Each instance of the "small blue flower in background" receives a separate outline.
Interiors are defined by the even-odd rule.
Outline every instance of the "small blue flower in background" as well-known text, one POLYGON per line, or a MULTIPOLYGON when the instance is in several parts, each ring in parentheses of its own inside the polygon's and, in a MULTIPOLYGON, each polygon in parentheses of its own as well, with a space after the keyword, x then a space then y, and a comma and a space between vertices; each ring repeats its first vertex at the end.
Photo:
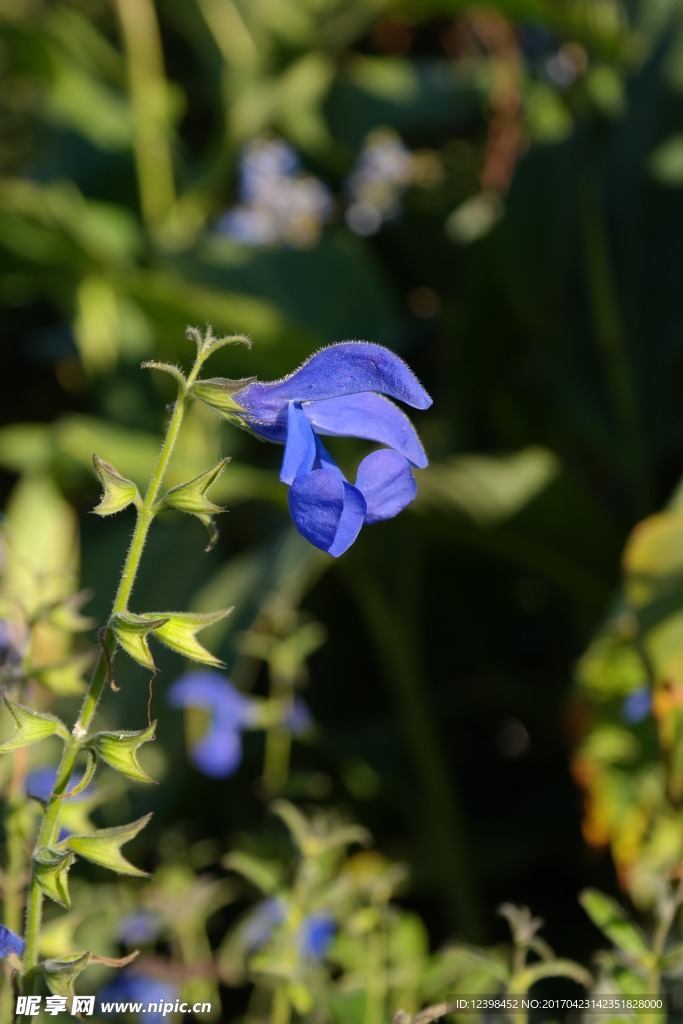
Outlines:
POLYGON ((308 731, 314 723, 309 709, 305 702, 300 697, 296 696, 292 705, 289 709, 285 719, 285 723, 291 731, 293 735, 301 735, 308 731))
POLYGON ((400 198, 413 178, 413 156, 398 136, 386 129, 369 133, 347 185, 351 200, 345 214, 349 227, 357 234, 368 236, 376 233, 384 222, 396 216, 400 209, 400 198))
MULTIPOLYGON (((45 802, 49 800, 57 778, 58 766, 45 766, 34 770, 29 773, 26 780, 26 789, 27 795, 35 799, 45 802)), ((66 798, 70 800, 79 801, 85 800, 94 788, 91 784, 79 793, 66 798)), ((81 773, 75 772, 70 776, 67 791, 71 790, 79 784, 83 777, 81 773)))
MULTIPOLYGON (((247 952, 256 952, 266 944, 277 927, 284 923, 286 916, 285 906, 280 899, 274 897, 263 901, 255 907, 242 931, 242 942, 247 952)), ((327 914, 315 913, 305 917, 299 929, 299 946, 301 955, 304 959, 319 960, 324 958, 334 938, 336 927, 334 920, 327 914)))
POLYGON ((425 467, 428 461, 418 436, 409 419, 390 399, 401 401, 419 410, 431 406, 431 399, 407 365, 397 355, 380 345, 355 341, 336 344, 319 351, 288 377, 272 382, 252 382, 236 392, 234 382, 229 382, 230 405, 226 407, 216 395, 223 383, 220 378, 195 385, 197 395, 259 436, 285 445, 280 480, 289 485, 289 508, 295 526, 310 543, 334 556, 340 556, 354 542, 364 523, 374 523, 395 516, 416 497, 416 485, 410 466, 425 467), (359 465, 355 485, 350 484, 324 447, 319 435, 358 437, 388 446, 369 455, 359 465))
POLYGON ((117 927, 116 934, 119 941, 131 946, 148 944, 154 941, 160 933, 162 928, 162 922, 158 914, 144 910, 125 915, 120 921, 117 927))
POLYGON ((320 960, 325 957, 334 939, 336 928, 334 920, 326 914, 312 914, 305 920, 301 930, 301 950, 304 957, 309 959, 320 960))
POLYGON ((217 230, 246 245, 265 246, 285 243, 297 248, 307 248, 317 242, 322 225, 330 219, 333 209, 331 193, 316 177, 301 170, 299 157, 289 145, 279 140, 257 140, 244 147, 239 164, 239 195, 241 202, 223 215, 216 224, 217 230))
POLYGON ((209 727, 203 737, 191 747, 190 756, 196 767, 206 775, 217 778, 227 777, 236 771, 241 761, 242 753, 242 731, 254 722, 254 702, 238 691, 228 679, 219 673, 207 670, 190 671, 178 679, 168 690, 168 700, 172 706, 180 708, 197 708, 207 711, 210 715, 209 727))
POLYGON ((164 1024, 168 1019, 163 1012, 149 1009, 152 1004, 174 1003, 178 997, 178 990, 171 984, 146 975, 129 972, 122 972, 98 994, 98 1011, 103 1012, 101 1003, 114 1002, 131 1002, 144 1004, 138 1019, 146 1024, 164 1024))
POLYGON ((642 687, 632 693, 622 702, 621 713, 622 719, 629 724, 637 724, 647 718, 651 712, 652 708, 652 691, 647 687, 642 687))
POLYGON ((0 668, 10 671, 20 666, 26 641, 25 631, 16 624, 4 619, 0 619, 0 668))
POLYGON ((22 956, 25 944, 23 940, 9 929, 0 924, 0 958, 5 958, 10 955, 22 956))

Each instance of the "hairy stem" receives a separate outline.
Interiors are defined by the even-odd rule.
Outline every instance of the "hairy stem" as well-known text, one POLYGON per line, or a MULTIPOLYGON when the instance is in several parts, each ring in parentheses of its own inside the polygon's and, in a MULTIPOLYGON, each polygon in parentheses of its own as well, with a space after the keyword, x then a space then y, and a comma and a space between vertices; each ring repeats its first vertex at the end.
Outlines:
MULTIPOLYGON (((136 523, 112 607, 111 617, 125 610, 131 594, 149 529, 154 517, 153 508, 181 427, 187 403, 188 392, 200 369, 203 359, 200 351, 185 386, 180 391, 172 412, 163 444, 143 502, 138 509, 136 523)), ((53 844, 58 834, 63 792, 67 791, 70 777, 92 721, 108 675, 108 669, 116 644, 114 632, 108 627, 102 642, 103 647, 96 665, 78 717, 69 740, 65 743, 52 795, 47 805, 34 850, 53 844)), ((24 963, 25 986, 29 992, 33 990, 38 953, 38 942, 41 923, 42 893, 32 872, 27 900, 24 963)))

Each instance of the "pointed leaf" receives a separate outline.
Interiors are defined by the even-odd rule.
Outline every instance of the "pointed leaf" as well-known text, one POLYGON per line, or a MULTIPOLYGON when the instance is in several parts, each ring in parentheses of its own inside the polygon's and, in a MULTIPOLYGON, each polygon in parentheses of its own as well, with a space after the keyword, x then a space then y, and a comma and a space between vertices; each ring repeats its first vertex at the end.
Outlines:
POLYGON ((151 813, 127 825, 102 829, 90 834, 69 836, 59 845, 74 852, 83 857, 118 873, 143 877, 148 877, 147 873, 137 868, 124 858, 120 848, 135 837, 146 825, 152 817, 151 813))
POLYGON ((287 827, 296 845, 300 851, 308 850, 313 836, 311 825, 305 816, 297 807, 285 800, 277 800, 271 806, 271 811, 279 817, 287 827))
POLYGON ((194 395, 221 415, 227 418, 239 418, 244 409, 234 400, 233 396, 250 384, 256 381, 256 377, 250 377, 239 380, 234 380, 226 378, 215 378, 200 380, 193 385, 192 391, 194 395))
POLYGON ((27 674, 51 692, 61 696, 77 695, 84 692, 86 685, 84 678, 84 672, 92 662, 92 656, 89 652, 62 661, 44 665, 30 667, 27 674))
POLYGON ((205 359, 220 348, 227 345, 238 344, 243 344, 250 348, 253 346, 251 340, 248 336, 240 334, 229 335, 217 338, 213 335, 212 327, 208 326, 203 336, 197 328, 192 327, 188 327, 186 331, 186 336, 190 339, 194 340, 199 354, 205 359))
POLYGON ((155 665, 147 641, 148 634, 166 622, 167 618, 159 615, 151 616, 142 616, 127 612, 118 614, 111 620, 111 627, 119 644, 138 663, 154 671, 155 665))
POLYGON ((206 613, 177 612, 151 613, 149 619, 163 620, 161 624, 152 626, 154 636, 172 649, 189 659, 208 665, 221 666, 222 662, 203 647, 196 639, 195 634, 227 616, 233 609, 229 608, 206 613))
POLYGON ((226 868, 234 871, 250 882, 265 895, 272 896, 277 892, 282 883, 281 873, 278 866, 263 859, 237 850, 226 855, 221 862, 226 868))
POLYGON ((42 892, 61 906, 67 908, 71 905, 68 891, 68 872, 75 859, 75 855, 72 851, 55 849, 48 847, 41 847, 33 854, 33 871, 36 881, 42 892))
POLYGON ((90 741, 92 748, 98 756, 110 766, 128 777, 141 782, 155 782, 142 768, 137 761, 137 750, 143 744, 155 738, 156 720, 146 730, 138 731, 124 731, 100 732, 94 735, 90 741))
POLYGON ((171 364, 151 360, 142 362, 141 368, 147 368, 156 370, 167 373, 174 377, 179 386, 181 393, 186 388, 186 379, 178 367, 171 364))
POLYGON ((132 503, 138 506, 141 500, 136 485, 131 481, 125 478, 111 465, 93 454, 93 463, 95 471, 103 487, 104 492, 101 501, 92 511, 99 515, 106 516, 117 513, 132 503))
POLYGON ((645 936, 629 919, 625 910, 615 901, 603 893, 595 889, 587 889, 582 892, 579 898, 582 906, 595 925, 603 932, 618 949, 642 962, 649 962, 651 955, 645 936))
POLYGON ((0 746, 0 753, 12 751, 28 746, 49 736, 57 734, 64 740, 68 739, 69 735, 65 725, 57 717, 47 713, 42 713, 22 705, 11 702, 3 690, 3 698, 16 726, 16 732, 0 746))
POLYGON ((74 983, 79 974, 85 969, 90 959, 90 952, 72 954, 60 959, 49 959, 38 964, 37 970, 43 974, 48 987, 53 995, 65 997, 69 999, 74 996, 74 983))

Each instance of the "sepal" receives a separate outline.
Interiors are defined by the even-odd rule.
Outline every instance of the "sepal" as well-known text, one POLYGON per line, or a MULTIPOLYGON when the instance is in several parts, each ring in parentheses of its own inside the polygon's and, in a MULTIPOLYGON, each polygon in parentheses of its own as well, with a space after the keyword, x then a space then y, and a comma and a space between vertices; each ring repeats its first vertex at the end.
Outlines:
POLYGON ((154 739, 156 724, 156 720, 146 730, 138 731, 132 731, 100 732, 94 735, 90 741, 90 746, 97 756, 111 767, 137 782, 155 782, 140 766, 137 759, 137 751, 141 745, 154 739))
POLYGON ((164 625, 168 621, 168 616, 155 615, 151 616, 137 615, 129 612, 119 613, 112 618, 110 626, 113 631, 117 641, 132 658, 144 667, 154 671, 155 666, 147 640, 149 633, 164 625))
POLYGON ((229 608, 206 613, 180 612, 150 613, 149 620, 162 623, 153 627, 154 636, 160 640, 168 647, 189 659, 204 664, 219 667, 224 664, 197 641, 195 634, 227 616, 233 609, 229 608))
POLYGON ((124 858, 121 852, 121 847, 131 841, 146 825, 153 815, 150 813, 127 825, 102 829, 90 834, 69 836, 59 844, 60 848, 71 850, 82 857, 118 873, 142 877, 149 877, 147 873, 137 868, 124 858))
POLYGON ((33 870, 35 879, 39 887, 44 894, 64 908, 70 908, 70 900, 68 890, 68 871, 76 858, 74 852, 67 850, 60 850, 48 847, 39 847, 33 855, 33 870))
POLYGON ((81 972, 87 967, 90 957, 88 952, 71 954, 59 959, 48 959, 38 964, 37 969, 44 977, 51 994, 71 999, 74 995, 74 983, 81 972))
POLYGON ((98 515, 105 516, 117 513, 132 503, 139 507, 141 500, 136 485, 131 481, 125 478, 111 465, 93 454, 93 463, 95 471, 102 485, 104 492, 100 502, 92 511, 98 515))
POLYGON ((256 376, 238 380, 234 380, 226 378, 215 378, 199 380, 192 386, 192 393, 198 398, 217 412, 222 416, 229 419, 239 419, 244 410, 233 397, 256 380, 256 376))
POLYGON ((218 532, 213 521, 213 516, 225 510, 211 501, 206 495, 207 490, 211 487, 229 461, 229 457, 221 460, 216 466, 185 483, 170 489, 155 506, 155 511, 168 508, 182 511, 197 516, 207 529, 210 537, 209 545, 206 550, 211 550, 218 536, 218 532))
POLYGON ((3 698, 16 726, 15 734, 0 745, 0 753, 8 752, 28 746, 49 736, 57 734, 64 740, 68 740, 69 736, 66 727, 59 718, 48 713, 39 712, 33 709, 10 701, 3 690, 3 698))

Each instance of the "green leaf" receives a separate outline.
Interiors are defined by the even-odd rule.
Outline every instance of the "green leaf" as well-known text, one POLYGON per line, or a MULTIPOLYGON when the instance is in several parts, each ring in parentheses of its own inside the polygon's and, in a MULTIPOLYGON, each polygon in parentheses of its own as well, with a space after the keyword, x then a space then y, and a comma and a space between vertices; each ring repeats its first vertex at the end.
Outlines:
POLYGON ((155 738, 156 720, 146 730, 138 731, 121 731, 99 732, 92 737, 90 744, 96 755, 117 771, 136 781, 145 782, 155 782, 142 768, 137 761, 137 751, 141 745, 155 738))
POLYGON ((123 477, 114 467, 100 459, 97 455, 93 454, 92 458, 95 471, 103 487, 104 492, 100 502, 92 511, 98 515, 105 516, 117 513, 132 503, 139 507, 141 500, 136 485, 131 481, 123 477))
POLYGON ((57 733, 63 740, 68 740, 69 735, 65 725, 57 717, 47 713, 42 713, 22 705, 11 702, 3 690, 3 696, 5 703, 16 726, 16 732, 0 746, 0 754, 23 748, 57 733))
POLYGON ((279 867, 269 862, 246 853, 235 851, 225 856, 221 863, 227 868, 234 871, 250 882, 265 895, 272 895, 277 892, 282 882, 279 867))
POLYGON ((75 854, 68 850, 60 850, 48 847, 39 847, 33 855, 33 871, 36 881, 42 892, 61 906, 67 908, 71 905, 68 891, 68 872, 75 859, 75 854))
POLYGON ((56 663, 30 667, 27 674, 51 692, 60 696, 69 696, 83 693, 86 687, 83 677, 85 670, 91 665, 92 659, 91 653, 87 652, 56 663))
POLYGON ((153 634, 167 646, 191 660, 213 666, 222 666, 222 662, 203 647, 196 639, 195 634, 229 615, 233 608, 227 608, 208 613, 178 612, 150 613, 149 620, 161 624, 152 626, 153 634))
POLYGON ((137 868, 125 859, 121 853, 121 847, 131 841, 146 825, 153 815, 150 813, 127 825, 102 829, 90 834, 69 836, 59 845, 76 853, 82 857, 118 873, 135 876, 149 877, 147 873, 137 868))
POLYGON ((219 338, 214 337, 212 327, 208 326, 203 336, 198 329, 189 326, 186 331, 187 337, 195 342, 197 349, 203 360, 207 359, 212 353, 227 345, 242 344, 251 349, 252 345, 251 339, 247 336, 242 334, 227 335, 219 338))
POLYGON ((574 961, 560 958, 549 962, 535 963, 519 973, 512 979, 509 989, 510 993, 522 994, 528 992, 534 984, 546 978, 565 977, 573 980, 588 989, 593 983, 593 978, 589 971, 574 961))
POLYGON ((148 635, 167 621, 167 617, 161 616, 143 616, 125 612, 114 616, 110 624, 118 643, 136 661, 154 672, 155 666, 147 641, 148 635))
POLYGON ((630 921, 625 910, 609 897, 596 889, 587 889, 582 892, 579 898, 582 906, 595 925, 607 936, 616 948, 642 962, 649 962, 652 957, 645 937, 638 927, 630 921))
POLYGON ((238 380, 234 380, 226 378, 215 378, 200 380, 193 385, 192 391, 194 395, 221 415, 229 419, 239 419, 243 409, 232 397, 254 381, 256 377, 249 377, 238 380))
POLYGON ((207 551, 213 547, 218 536, 218 532, 213 522, 213 516, 223 511, 222 507, 217 505, 207 498, 206 493, 208 489, 216 480, 231 458, 227 457, 220 461, 217 465, 187 482, 170 489, 155 506, 155 511, 167 508, 179 510, 197 516, 209 531, 210 539, 207 551))
POLYGON ((39 963, 37 968, 44 976, 48 987, 53 995, 72 998, 74 994, 74 984, 79 974, 85 969, 90 959, 90 952, 75 953, 59 959, 50 959, 39 963))

